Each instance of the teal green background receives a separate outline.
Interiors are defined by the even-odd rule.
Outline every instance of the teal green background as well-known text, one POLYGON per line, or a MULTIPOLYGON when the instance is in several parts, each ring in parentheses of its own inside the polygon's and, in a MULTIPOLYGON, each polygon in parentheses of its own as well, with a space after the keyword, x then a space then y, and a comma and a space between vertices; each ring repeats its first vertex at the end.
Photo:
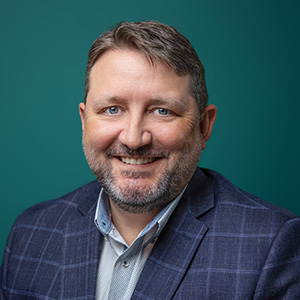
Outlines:
POLYGON ((135 1, 63 1, 17 0, 1 2, 0 13, 1 53, 0 57, 1 95, 1 160, 0 255, 2 254, 9 231, 15 219, 23 210, 36 203, 60 196, 88 182, 94 178, 85 161, 81 147, 81 127, 77 107, 84 94, 84 76, 87 54, 92 42, 105 30, 115 25, 122 20, 135 21, 154 19, 174 26, 190 39, 206 69, 210 103, 217 104, 218 116, 213 134, 202 157, 200 165, 220 172, 238 186, 271 202, 284 207, 300 215, 299 186, 299 121, 300 97, 299 80, 300 28, 299 24, 300 4, 299 0, 266 0, 242 1, 238 0, 182 1, 171 0, 135 1))

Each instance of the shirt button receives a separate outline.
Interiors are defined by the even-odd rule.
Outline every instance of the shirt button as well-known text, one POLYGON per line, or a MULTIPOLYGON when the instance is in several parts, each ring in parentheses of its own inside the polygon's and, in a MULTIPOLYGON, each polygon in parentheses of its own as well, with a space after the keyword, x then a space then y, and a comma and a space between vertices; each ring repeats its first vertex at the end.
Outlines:
POLYGON ((130 263, 129 261, 125 260, 125 262, 124 260, 122 264, 124 268, 125 268, 129 267, 130 263))

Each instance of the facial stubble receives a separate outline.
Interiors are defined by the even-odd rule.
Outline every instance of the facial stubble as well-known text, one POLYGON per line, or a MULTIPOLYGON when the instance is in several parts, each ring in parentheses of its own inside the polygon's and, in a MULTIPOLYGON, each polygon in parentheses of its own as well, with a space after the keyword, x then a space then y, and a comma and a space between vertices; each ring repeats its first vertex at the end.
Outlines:
MULTIPOLYGON (((121 175, 131 179, 131 183, 125 186, 121 186, 117 181, 110 166, 113 154, 122 153, 122 156, 131 156, 133 151, 123 145, 115 149, 109 148, 103 154, 106 159, 100 159, 100 153, 85 141, 83 134, 83 148, 88 164, 103 188, 108 195, 110 199, 125 211, 137 214, 152 211, 156 209, 164 207, 180 193, 191 178, 196 168, 201 153, 202 145, 202 138, 200 133, 194 138, 196 139, 191 147, 186 147, 187 149, 182 150, 177 158, 176 162, 173 162, 173 166, 164 170, 160 176, 155 179, 154 183, 150 186, 139 186, 138 182, 140 178, 147 177, 147 172, 129 171, 122 171, 121 175)), ((140 157, 146 157, 159 152, 159 150, 152 149, 149 147, 137 151, 140 157)), ((161 154, 169 160, 170 154, 162 150, 161 154)))

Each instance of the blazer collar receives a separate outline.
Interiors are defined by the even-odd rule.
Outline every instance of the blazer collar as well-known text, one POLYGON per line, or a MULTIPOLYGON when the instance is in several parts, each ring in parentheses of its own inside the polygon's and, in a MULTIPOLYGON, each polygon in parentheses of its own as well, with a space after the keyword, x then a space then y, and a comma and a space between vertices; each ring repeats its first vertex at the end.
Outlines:
POLYGON ((184 194, 168 223, 162 232, 149 257, 142 272, 132 297, 132 299, 162 299, 166 300, 172 298, 182 279, 186 272, 193 257, 205 235, 208 230, 208 226, 198 218, 211 210, 214 206, 214 192, 213 181, 208 177, 199 169, 197 169, 184 194))
POLYGON ((77 208, 80 213, 84 216, 95 210, 101 187, 98 181, 95 180, 84 186, 82 190, 79 193, 78 197, 80 201, 77 208))
POLYGON ((215 204, 214 185, 213 179, 205 174, 205 169, 198 168, 190 181, 187 188, 184 194, 181 202, 186 208, 189 212, 197 218, 203 215, 213 208, 215 204))
MULTIPOLYGON (((141 294, 153 299, 171 299, 184 275, 193 256, 208 229, 204 223, 197 219, 214 207, 214 190, 212 180, 208 177, 199 169, 197 169, 178 205, 166 226, 162 232, 148 259, 135 289, 132 299, 140 299, 141 294)), ((68 224, 64 236, 63 259, 63 288, 65 297, 71 291, 68 298, 73 298, 80 297, 87 294, 94 298, 96 283, 101 235, 94 224, 94 215, 99 194, 101 188, 98 182, 94 181, 80 190, 77 196, 80 201, 78 207, 81 217, 76 218, 68 224), (74 274, 80 274, 80 276, 74 276, 74 274), (76 268, 71 266, 79 266, 76 268)))

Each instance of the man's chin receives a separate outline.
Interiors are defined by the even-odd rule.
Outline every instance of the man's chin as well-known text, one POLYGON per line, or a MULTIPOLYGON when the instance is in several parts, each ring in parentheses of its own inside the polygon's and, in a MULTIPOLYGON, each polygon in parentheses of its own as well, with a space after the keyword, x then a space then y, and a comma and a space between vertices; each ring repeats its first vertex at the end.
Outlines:
POLYGON ((136 193, 137 192, 131 192, 133 193, 128 193, 124 195, 117 195, 113 194, 110 198, 118 207, 127 212, 129 212, 135 214, 139 214, 156 210, 165 206, 168 202, 169 201, 163 201, 163 198, 159 197, 160 198, 154 198, 153 195, 149 198, 144 194, 140 192, 136 193))
POLYGON ((168 189, 163 189, 158 185, 154 184, 150 185, 138 184, 135 180, 130 183, 119 185, 117 187, 113 184, 103 186, 108 195, 113 202, 119 207, 125 211, 133 213, 142 213, 152 211, 165 206, 170 200, 170 195, 168 189))
POLYGON ((119 183, 117 188, 122 194, 122 190, 133 194, 139 194, 144 195, 142 194, 148 195, 148 190, 154 190, 157 188, 157 184, 152 180, 148 178, 142 178, 140 177, 136 178, 133 177, 129 178, 123 178, 117 182, 119 183))

